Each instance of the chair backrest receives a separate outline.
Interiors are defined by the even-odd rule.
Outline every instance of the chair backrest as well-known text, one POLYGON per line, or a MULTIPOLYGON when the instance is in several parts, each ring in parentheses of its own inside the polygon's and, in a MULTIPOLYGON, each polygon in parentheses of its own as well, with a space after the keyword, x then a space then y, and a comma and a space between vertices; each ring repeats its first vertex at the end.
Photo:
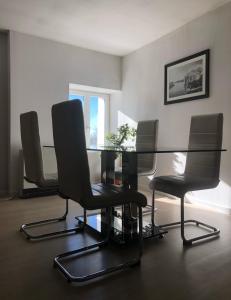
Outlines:
POLYGON ((81 101, 77 100, 67 101, 52 106, 52 115, 53 129, 54 143, 57 161, 59 188, 59 193, 63 196, 79 202, 84 208, 85 204, 84 202, 89 200, 92 195, 90 181, 90 175, 86 147, 84 127, 84 120, 81 101))
MULTIPOLYGON (((191 123, 189 141, 189 149, 221 149, 222 145, 223 129, 223 113, 218 113, 220 114, 216 114, 193 116, 191 119, 191 123)), ((202 178, 214 180, 220 181, 219 180, 221 152, 217 152, 212 152, 188 153, 186 161, 185 175, 189 177, 202 178)))
MULTIPOLYGON (((157 120, 148 120, 146 121, 140 121, 138 122, 136 138, 136 147, 138 150, 141 149, 149 150, 156 149, 158 133, 158 125, 159 121, 157 120)), ((154 171, 156 167, 156 154, 139 154, 138 157, 138 172, 141 173, 145 173, 154 172, 154 171)))
POLYGON ((20 115, 21 140, 22 144, 23 155, 25 167, 26 177, 28 181, 34 183, 39 186, 40 186, 44 178, 43 173, 42 151, 41 150, 39 130, 37 113, 34 111, 29 111, 31 112, 24 113, 20 115))

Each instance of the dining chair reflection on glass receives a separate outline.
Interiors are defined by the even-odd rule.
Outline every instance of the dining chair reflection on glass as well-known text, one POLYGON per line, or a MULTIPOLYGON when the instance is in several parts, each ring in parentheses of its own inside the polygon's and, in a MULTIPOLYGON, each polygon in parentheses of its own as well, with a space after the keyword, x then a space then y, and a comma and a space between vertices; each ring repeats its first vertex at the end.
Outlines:
POLYGON ((54 143, 57 160, 58 173, 59 179, 59 195, 65 199, 71 199, 81 205, 84 209, 88 210, 105 209, 108 228, 106 238, 100 242, 61 254, 54 258, 54 266, 58 268, 64 275, 69 282, 73 281, 80 282, 92 279, 115 271, 120 270, 139 264, 141 259, 143 239, 142 226, 142 207, 145 207, 147 203, 146 197, 140 193, 131 190, 116 193, 114 189, 110 190, 107 185, 105 192, 101 189, 101 194, 95 192, 90 183, 90 176, 84 130, 84 122, 81 102, 77 100, 57 104, 52 107, 52 115, 53 127, 54 143), (74 275, 72 271, 65 265, 65 260, 74 256, 76 260, 81 259, 78 254, 90 255, 89 250, 99 250, 108 244, 111 232, 111 216, 113 207, 130 203, 134 203, 138 206, 139 214, 138 256, 126 262, 84 275, 80 276, 74 275))
MULTIPOLYGON (((58 178, 57 174, 45 174, 44 172, 42 154, 40 139, 38 119, 37 113, 35 111, 32 111, 21 114, 20 117, 21 141, 22 143, 23 157, 25 166, 25 174, 26 172, 25 180, 29 182, 34 184, 40 188, 46 190, 50 190, 58 192, 58 178)), ((34 240, 51 237, 53 236, 74 233, 81 231, 83 226, 57 231, 41 234, 34 234, 30 233, 28 229, 33 228, 37 226, 49 224, 54 222, 58 222, 65 221, 68 214, 69 205, 67 198, 66 203, 66 208, 64 213, 61 217, 37 221, 21 225, 20 231, 24 233, 27 239, 34 240)))
MULTIPOLYGON (((138 121, 136 136, 136 151, 143 150, 141 151, 148 150, 152 150, 156 149, 157 145, 158 135, 158 128, 159 120, 144 120, 142 121, 138 121)), ((144 177, 151 176, 155 176, 156 170, 156 153, 148 153, 144 154, 137 154, 137 172, 138 176, 144 177)), ((151 205, 147 203, 148 210, 143 213, 151 213, 151 219, 154 220, 154 202, 152 201, 151 205)), ((122 178, 122 171, 117 169, 116 173, 116 177, 122 178)))
MULTIPOLYGON (((146 150, 151 150, 156 149, 157 145, 158 137, 158 130, 159 120, 146 120, 142 121, 139 121, 137 126, 136 143, 136 149, 139 150, 139 149, 146 150)), ((138 174, 138 176, 145 176, 143 177, 151 176, 155 176, 156 170, 157 157, 156 153, 151 153, 147 154, 139 154, 137 158, 138 174)), ((154 220, 154 212, 156 209, 154 206, 154 201, 152 201, 151 205, 147 203, 147 207, 150 209, 147 211, 149 214, 149 210, 151 210, 151 220, 154 220)))
POLYGON ((199 152, 196 153, 190 152, 187 155, 185 170, 183 175, 162 176, 156 177, 150 182, 150 187, 153 192, 152 198, 155 206, 155 191, 160 191, 180 198, 181 216, 181 221, 160 225, 158 226, 161 228, 165 228, 180 225, 181 229, 181 235, 184 245, 190 245, 196 241, 219 235, 220 230, 212 226, 196 220, 185 220, 184 213, 184 198, 186 193, 189 192, 198 190, 211 189, 217 187, 219 183, 219 177, 221 153, 219 150, 222 146, 223 118, 223 114, 217 114, 193 116, 191 119, 191 123, 188 149, 191 150, 202 149, 206 150, 213 149, 217 149, 217 151, 199 152), (193 238, 187 239, 185 235, 185 223, 190 223, 207 228, 210 232, 193 238))

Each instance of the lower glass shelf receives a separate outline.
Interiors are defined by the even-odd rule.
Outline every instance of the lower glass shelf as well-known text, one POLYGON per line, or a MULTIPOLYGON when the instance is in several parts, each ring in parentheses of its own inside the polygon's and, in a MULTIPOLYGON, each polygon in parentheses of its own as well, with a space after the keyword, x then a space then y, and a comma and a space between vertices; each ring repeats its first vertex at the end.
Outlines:
MULTIPOLYGON (((122 244, 133 240, 138 238, 137 226, 137 222, 134 218, 130 220, 129 228, 124 228, 122 223, 122 219, 119 214, 119 216, 113 216, 111 237, 110 238, 117 243, 122 244), (136 230, 133 230, 133 226, 134 228, 136 230)), ((106 236, 107 230, 107 224, 101 220, 102 218, 100 212, 95 214, 89 215, 87 217, 87 225, 88 229, 104 237, 106 236)), ((163 238, 167 231, 160 228, 156 225, 152 226, 152 225, 145 214, 143 222, 143 239, 158 238, 163 238)), ((81 223, 83 223, 83 216, 79 216, 75 218, 81 223)))

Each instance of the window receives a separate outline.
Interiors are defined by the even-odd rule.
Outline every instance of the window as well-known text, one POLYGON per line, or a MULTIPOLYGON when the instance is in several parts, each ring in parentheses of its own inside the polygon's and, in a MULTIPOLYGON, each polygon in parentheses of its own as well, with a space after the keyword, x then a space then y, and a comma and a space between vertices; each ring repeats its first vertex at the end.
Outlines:
POLYGON ((79 99, 82 103, 83 107, 85 126, 86 141, 88 145, 100 145, 104 144, 105 134, 109 128, 109 95, 107 94, 96 93, 87 91, 73 90, 69 90, 69 100, 79 99))

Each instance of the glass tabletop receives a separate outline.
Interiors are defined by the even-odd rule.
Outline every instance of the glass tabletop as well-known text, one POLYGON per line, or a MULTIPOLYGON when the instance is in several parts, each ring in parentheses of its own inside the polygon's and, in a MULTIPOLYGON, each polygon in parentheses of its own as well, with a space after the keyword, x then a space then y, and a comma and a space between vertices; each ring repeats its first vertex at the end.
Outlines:
POLYGON ((152 153, 174 153, 179 152, 183 153, 194 152, 220 152, 227 151, 226 149, 222 149, 214 148, 211 146, 206 146, 199 148, 194 148, 174 147, 158 147, 154 149, 153 149, 149 147, 144 147, 138 146, 140 147, 130 146, 123 146, 117 147, 113 146, 97 145, 90 145, 86 147, 88 151, 112 152, 125 153, 135 153, 139 154, 152 153))

